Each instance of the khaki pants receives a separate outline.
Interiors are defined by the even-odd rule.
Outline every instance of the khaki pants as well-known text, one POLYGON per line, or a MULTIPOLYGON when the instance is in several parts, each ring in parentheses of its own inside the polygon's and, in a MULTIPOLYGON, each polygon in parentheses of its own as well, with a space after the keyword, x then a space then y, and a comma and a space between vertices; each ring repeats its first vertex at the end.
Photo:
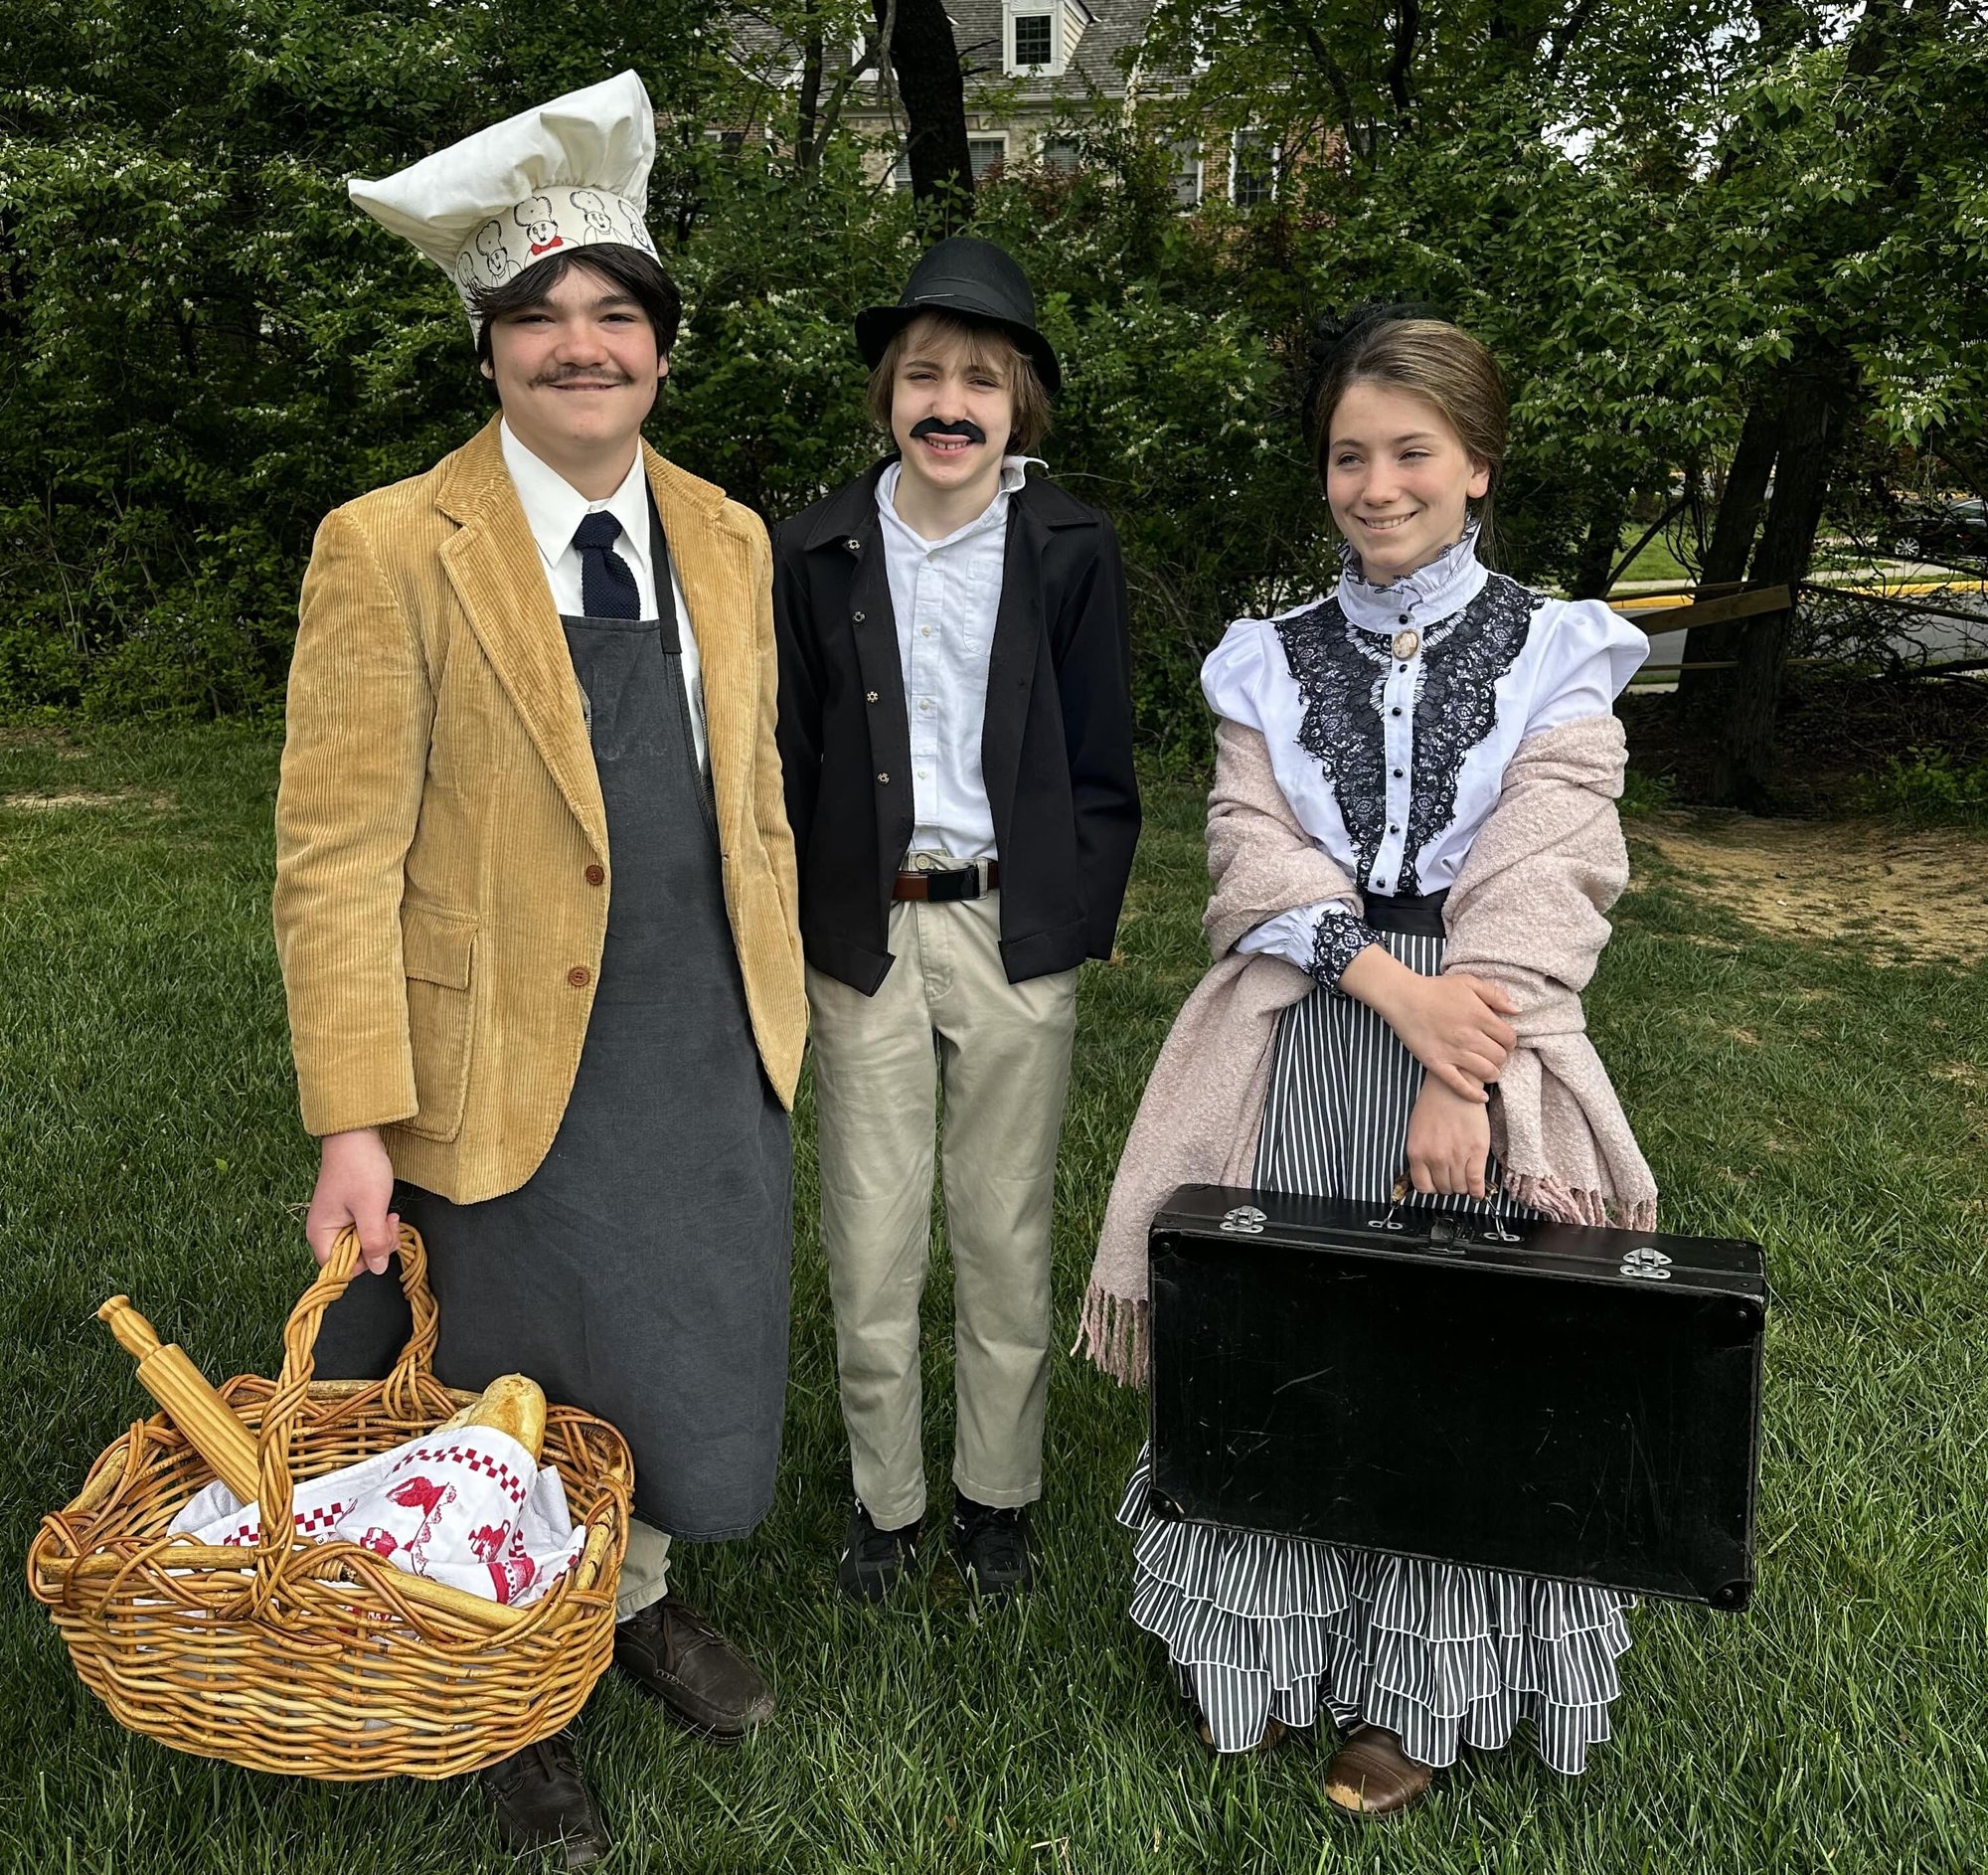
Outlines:
POLYGON ((617 1584, 616 1620, 625 1620, 662 1598, 667 1590, 667 1562, 671 1536, 637 1519, 631 1519, 627 1547, 617 1584))
POLYGON ((954 903, 896 902, 889 921, 893 965, 874 997, 809 968, 824 1245, 834 1305, 842 1409, 850 1439, 855 1490, 880 1527, 897 1528, 922 1515, 926 1501, 920 1431, 919 1308, 928 1258, 937 1088, 944 1096, 943 1191, 955 1289, 956 1487, 974 1500, 1007 1508, 1039 1497, 1051 1320, 1051 1224, 1056 1162, 1075 1028, 1077 970, 1010 985, 1000 962, 998 893, 954 903))

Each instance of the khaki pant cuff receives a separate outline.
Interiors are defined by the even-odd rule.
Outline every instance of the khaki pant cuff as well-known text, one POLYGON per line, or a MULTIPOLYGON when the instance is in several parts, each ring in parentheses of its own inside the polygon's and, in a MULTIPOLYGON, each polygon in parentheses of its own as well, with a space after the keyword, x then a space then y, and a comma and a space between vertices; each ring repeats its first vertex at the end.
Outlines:
POLYGON ((977 1485, 955 1470, 953 1481, 958 1493, 974 1501, 997 1509, 1020 1508, 1040 1500, 1042 1493, 1040 1477, 1026 1486, 1001 1489, 977 1485))

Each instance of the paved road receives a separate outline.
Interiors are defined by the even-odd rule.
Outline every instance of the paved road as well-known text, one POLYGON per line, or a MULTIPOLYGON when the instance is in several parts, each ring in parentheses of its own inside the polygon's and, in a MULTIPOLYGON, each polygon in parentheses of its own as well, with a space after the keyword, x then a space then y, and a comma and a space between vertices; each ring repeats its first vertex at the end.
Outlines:
MULTIPOLYGON (((1893 641, 1898 645, 1916 644, 1924 647, 1930 661, 1938 662, 1953 658, 1988 655, 1988 595, 1972 594, 1941 601, 1980 623, 1921 617, 1899 613, 1902 629, 1893 641)), ((1685 656, 1686 631, 1652 631, 1650 665, 1676 664, 1685 656)), ((1656 625, 1663 613, 1645 610, 1625 614, 1638 622, 1656 625)), ((1912 595, 1914 602, 1931 602, 1929 596, 1912 595)))

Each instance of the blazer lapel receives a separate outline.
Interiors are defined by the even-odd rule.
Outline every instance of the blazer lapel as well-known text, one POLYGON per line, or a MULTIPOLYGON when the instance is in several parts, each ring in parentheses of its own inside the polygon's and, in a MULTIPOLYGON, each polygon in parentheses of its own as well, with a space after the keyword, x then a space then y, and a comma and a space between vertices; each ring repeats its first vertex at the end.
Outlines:
POLYGON ((461 525, 440 551, 446 573, 497 677, 524 722, 531 739, 597 854, 607 857, 605 813, 569 650, 537 549, 503 459, 495 421, 458 453, 454 471, 437 494, 437 504, 461 525))
POLYGON ((722 849, 729 852, 738 814, 750 812, 759 710, 752 562, 749 541, 724 519, 722 493, 690 477, 645 445, 646 475, 662 521, 670 558, 684 593, 700 666, 707 747, 720 819, 722 849))
POLYGON ((1043 630, 1042 574, 1048 536, 1020 500, 1011 498, 1000 597, 989 658, 988 685, 982 737, 982 774, 999 847, 1007 842, 1017 784, 1022 747, 1043 630))

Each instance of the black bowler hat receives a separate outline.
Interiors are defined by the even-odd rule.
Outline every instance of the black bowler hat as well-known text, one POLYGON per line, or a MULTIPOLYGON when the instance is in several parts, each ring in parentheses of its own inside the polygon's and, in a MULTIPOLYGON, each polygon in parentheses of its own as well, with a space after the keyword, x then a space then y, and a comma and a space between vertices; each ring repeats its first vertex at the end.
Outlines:
POLYGON ((854 329, 865 361, 875 369, 893 337, 924 311, 942 312, 1000 327, 1032 361, 1047 391, 1054 396, 1061 388, 1061 370, 1053 348, 1036 326, 1034 297, 1020 265, 994 243, 962 235, 936 243, 916 263, 897 306, 872 306, 858 313, 854 329))

